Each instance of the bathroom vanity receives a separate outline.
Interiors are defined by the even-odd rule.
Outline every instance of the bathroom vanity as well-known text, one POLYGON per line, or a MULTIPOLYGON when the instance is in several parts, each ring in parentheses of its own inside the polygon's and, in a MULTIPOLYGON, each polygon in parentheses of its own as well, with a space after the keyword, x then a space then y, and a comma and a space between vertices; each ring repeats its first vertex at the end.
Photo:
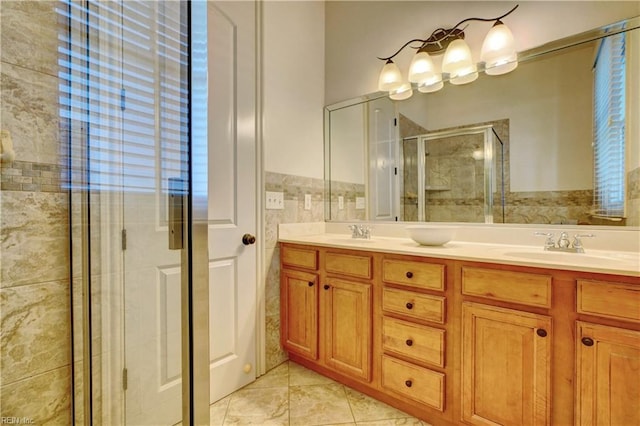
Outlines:
POLYGON ((281 342, 292 360, 435 425, 473 424, 532 425, 640 424, 640 273, 633 252, 627 260, 598 263, 597 257, 547 262, 535 247, 453 242, 443 247, 423 247, 404 237, 381 237, 370 240, 353 240, 349 235, 325 234, 280 237, 281 279, 281 342), (516 257, 504 253, 534 253, 516 257))

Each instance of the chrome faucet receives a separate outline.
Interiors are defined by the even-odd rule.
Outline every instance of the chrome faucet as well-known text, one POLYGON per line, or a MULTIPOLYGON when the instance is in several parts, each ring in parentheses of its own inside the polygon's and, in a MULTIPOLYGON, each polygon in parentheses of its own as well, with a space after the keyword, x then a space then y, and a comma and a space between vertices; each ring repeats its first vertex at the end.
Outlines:
POLYGON ((352 238, 357 239, 370 239, 371 237, 371 230, 369 226, 365 225, 358 225, 354 224, 348 226, 349 228, 352 232, 352 238))
POLYGON ((553 251, 558 251, 572 253, 584 253, 584 250, 581 238, 590 237, 595 237, 595 234, 575 234, 572 243, 570 240, 567 232, 562 231, 560 235, 559 239, 555 242, 553 233, 535 232, 534 235, 541 236, 545 236, 546 238, 544 245, 544 250, 553 251))

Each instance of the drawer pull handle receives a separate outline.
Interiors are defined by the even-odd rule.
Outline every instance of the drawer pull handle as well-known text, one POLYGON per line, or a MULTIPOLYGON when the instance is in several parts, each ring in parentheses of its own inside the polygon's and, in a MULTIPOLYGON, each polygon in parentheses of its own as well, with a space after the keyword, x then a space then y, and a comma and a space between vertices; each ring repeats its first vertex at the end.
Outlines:
POLYGON ((410 380, 406 380, 405 383, 406 387, 410 387, 408 388, 412 387, 412 381, 410 380))
POLYGON ((413 303, 409 302, 406 303, 406 308, 410 310, 413 308, 413 303))
POLYGON ((589 347, 594 345, 594 340, 588 337, 583 337, 581 340, 581 341, 585 346, 589 346, 589 347))
POLYGON ((413 343, 412 339, 407 339, 405 343, 406 343, 407 346, 412 346, 413 344, 413 343))
POLYGON ((413 273, 411 271, 407 271, 409 272, 406 272, 406 276, 407 278, 411 278, 413 277, 413 273))
POLYGON ((308 286, 311 287, 315 286, 314 285, 314 282, 310 282, 312 281, 308 282, 308 286))
POLYGON ((330 287, 330 285, 326 284, 322 287, 326 290, 328 290, 330 287))
POLYGON ((538 336, 542 337, 546 337, 547 335, 547 334, 546 330, 542 329, 537 329, 536 332, 538 336))

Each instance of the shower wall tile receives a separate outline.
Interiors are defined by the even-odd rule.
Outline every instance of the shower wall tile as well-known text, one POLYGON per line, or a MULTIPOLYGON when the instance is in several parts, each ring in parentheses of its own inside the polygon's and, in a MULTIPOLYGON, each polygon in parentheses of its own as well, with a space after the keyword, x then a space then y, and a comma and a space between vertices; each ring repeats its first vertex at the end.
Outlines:
POLYGON ((0 61, 54 76, 58 73, 58 18, 55 9, 59 2, 53 1, 39 1, 23 0, 21 1, 4 1, 0 3, 0 14, 2 18, 2 24, 0 28, 0 61))
POLYGON ((71 400, 71 369, 69 365, 8 384, 3 384, 0 390, 2 397, 2 418, 9 417, 26 418, 32 420, 33 425, 72 425, 70 412, 71 400))
POLYGON ((38 193, 1 191, 0 249, 2 254, 2 268, 0 274, 0 288, 65 279, 69 277, 69 236, 67 194, 38 193))
POLYGON ((0 289, 0 309, 2 316, 0 323, 2 351, 0 357, 3 369, 0 373, 0 381, 5 385, 30 376, 43 373, 69 364, 71 356, 69 285, 64 280, 46 283, 29 285, 0 289))
POLYGON ((1 69, 1 89, 2 107, 0 113, 0 128, 9 131, 12 139, 17 161, 59 164, 61 147, 59 135, 58 78, 53 76, 3 62, 1 69))

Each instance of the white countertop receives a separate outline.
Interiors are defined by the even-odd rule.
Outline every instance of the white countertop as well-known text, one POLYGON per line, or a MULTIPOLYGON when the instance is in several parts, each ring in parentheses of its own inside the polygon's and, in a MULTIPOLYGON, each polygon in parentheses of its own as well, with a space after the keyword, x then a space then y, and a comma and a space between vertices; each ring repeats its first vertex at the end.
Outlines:
MULTIPOLYGON (((470 241, 464 241, 455 239, 441 246, 422 246, 405 236, 377 236, 373 234, 370 240, 351 238, 351 234, 338 232, 326 232, 337 230, 323 224, 292 224, 288 225, 280 225, 279 236, 280 242, 314 245, 408 255, 496 263, 503 264, 600 273, 630 276, 640 276, 640 251, 623 251, 592 249, 585 247, 585 253, 569 253, 544 251, 541 240, 536 239, 537 245, 470 241)), ((527 228, 526 232, 530 235, 531 229, 527 228)), ((386 235, 394 233, 386 231, 386 235)), ((516 231, 510 230, 511 235, 516 231)))

